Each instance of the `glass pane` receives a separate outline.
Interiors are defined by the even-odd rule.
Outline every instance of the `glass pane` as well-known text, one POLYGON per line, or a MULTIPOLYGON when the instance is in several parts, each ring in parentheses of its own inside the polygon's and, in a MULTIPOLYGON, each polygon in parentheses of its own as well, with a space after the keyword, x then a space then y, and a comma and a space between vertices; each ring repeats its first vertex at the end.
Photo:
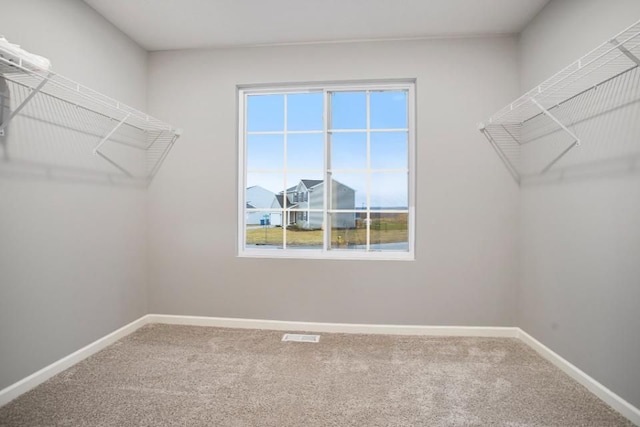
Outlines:
POLYGON ((408 177, 407 173, 372 173, 371 178, 371 209, 408 209, 408 177))
POLYGON ((251 210, 246 212, 245 213, 246 226, 277 227, 281 227, 282 223, 282 211, 255 211, 251 210))
POLYGON ((333 213, 329 215, 331 227, 331 239, 329 243, 329 248, 333 250, 355 250, 366 251, 366 226, 364 221, 357 221, 356 217, 357 213, 333 213))
POLYGON ((288 222, 287 233, 287 247, 291 249, 321 249, 323 242, 323 233, 322 229, 323 221, 323 216, 322 212, 312 212, 301 210, 290 210, 286 213, 288 222))
POLYGON ((284 178, 282 173, 264 174, 251 173, 247 175, 247 186, 245 194, 246 209, 282 209, 280 202, 282 199, 282 195, 284 183, 284 178))
POLYGON ((330 129, 366 129, 366 92, 333 92, 331 95, 331 120, 330 129))
POLYGON ((245 230, 246 239, 245 244, 247 248, 279 249, 283 247, 283 230, 281 225, 283 216, 281 211, 259 211, 255 212, 245 212, 246 227, 245 230))
POLYGON ((319 172, 315 173, 287 173, 287 207, 293 209, 323 209, 323 186, 322 173, 319 172))
POLYGON ((408 132, 372 132, 370 136, 371 152, 371 167, 375 169, 404 169, 408 168, 408 132))
POLYGON ((303 94, 289 94, 287 100, 287 126, 288 130, 298 131, 321 130, 324 128, 323 117, 323 93, 307 93, 303 94))
POLYGON ((366 133, 359 133, 335 133, 331 135, 331 169, 363 169, 367 167, 367 138, 366 133))
POLYGON ((247 164, 248 170, 267 169, 283 169, 284 161, 284 135, 248 135, 247 140, 247 164))
POLYGON ((287 169, 310 169, 323 170, 324 166, 324 136, 321 134, 289 134, 287 141, 287 169))
POLYGON ((409 251, 408 228, 408 213, 383 213, 371 212, 370 217, 370 249, 378 251, 409 251))
POLYGON ((284 95, 249 95, 247 98, 247 131, 252 132, 277 131, 284 131, 284 95))
POLYGON ((383 91, 379 92, 370 92, 370 125, 372 129, 404 129, 408 128, 408 118, 407 91, 383 91))
POLYGON ((330 210, 343 210, 366 209, 367 198, 366 195, 366 173, 356 174, 344 174, 336 173, 332 175, 332 191, 330 199, 330 210))
MULTIPOLYGON (((285 215, 286 221, 288 225, 288 229, 302 231, 321 230, 323 226, 323 216, 322 212, 302 210, 300 209, 288 209, 285 215)), ((312 239, 312 235, 302 236, 303 237, 302 241, 310 241, 312 240, 317 243, 319 238, 319 244, 322 244, 322 233, 318 233, 316 237, 315 233, 312 239)), ((301 240, 299 235, 297 240, 301 240)), ((287 236, 288 241, 291 240, 287 236)))

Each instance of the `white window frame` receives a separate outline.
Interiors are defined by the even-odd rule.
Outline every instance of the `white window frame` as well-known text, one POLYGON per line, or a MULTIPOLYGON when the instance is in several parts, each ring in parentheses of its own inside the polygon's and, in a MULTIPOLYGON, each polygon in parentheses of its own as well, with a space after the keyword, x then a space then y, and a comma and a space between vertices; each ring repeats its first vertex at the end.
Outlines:
MULTIPOLYGON (((415 79, 403 80, 349 83, 326 83, 295 85, 275 85, 271 86, 257 85, 238 86, 238 186, 237 253, 239 257, 314 259, 372 260, 415 260, 416 144, 416 84, 415 79), (323 230, 323 249, 286 249, 286 229, 283 236, 283 249, 246 248, 246 172, 247 168, 246 147, 248 133, 245 124, 247 109, 247 96, 257 94, 268 95, 321 92, 324 94, 324 123, 322 131, 286 131, 286 113, 285 116, 285 130, 271 133, 278 134, 284 133, 286 154, 286 134, 324 134, 324 160, 323 179, 325 183, 330 182, 331 173, 327 167, 329 155, 329 134, 340 130, 328 130, 330 110, 329 93, 340 91, 367 91, 367 109, 369 109, 369 91, 398 90, 408 91, 408 129, 375 129, 375 132, 408 131, 408 251, 369 251, 329 249, 332 228, 325 226, 323 230)), ((330 186, 325 186, 324 205, 322 211, 324 217, 323 224, 328 224, 330 186)), ((370 136, 369 112, 367 112, 367 129, 343 130, 341 132, 367 132, 367 154, 369 158, 370 136)), ((387 213, 398 213, 398 210, 382 210, 370 211, 369 205, 366 212, 387 213)), ((283 228, 286 228, 286 211, 281 211, 283 228)), ((370 174, 367 174, 368 186, 367 198, 370 198, 370 174)), ((367 245, 370 240, 370 228, 367 227, 367 245)), ((283 167, 286 175, 286 161, 283 167)), ((265 135, 271 132, 258 132, 265 135)), ((269 211, 277 209, 259 209, 269 211)), ((363 210, 353 210, 357 213, 363 210)), ((345 213, 352 211, 341 211, 345 213)))

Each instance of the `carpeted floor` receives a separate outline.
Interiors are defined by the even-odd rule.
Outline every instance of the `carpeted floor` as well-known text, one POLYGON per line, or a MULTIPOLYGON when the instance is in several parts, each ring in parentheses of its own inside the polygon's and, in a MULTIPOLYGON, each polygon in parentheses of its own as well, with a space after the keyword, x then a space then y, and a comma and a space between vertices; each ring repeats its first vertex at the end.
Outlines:
POLYGON ((628 422, 593 395, 516 339, 498 338, 455 338, 333 334, 322 334, 319 344, 281 342, 282 332, 165 325, 156 324, 147 326, 55 377, 0 409, 1 426, 302 426, 630 426, 628 422))

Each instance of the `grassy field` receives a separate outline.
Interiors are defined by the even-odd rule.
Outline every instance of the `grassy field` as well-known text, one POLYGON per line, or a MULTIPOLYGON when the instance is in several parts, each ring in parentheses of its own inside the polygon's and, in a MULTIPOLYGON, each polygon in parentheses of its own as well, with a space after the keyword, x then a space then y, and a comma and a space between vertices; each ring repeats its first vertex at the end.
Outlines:
MULTIPOLYGON (((371 220, 370 240, 372 244, 408 242, 407 214, 380 214, 372 213, 371 220)), ((364 245, 366 241, 366 229, 365 222, 359 218, 355 229, 333 229, 331 233, 331 247, 339 247, 353 245, 364 245)), ((246 244, 283 245, 283 231, 281 227, 255 228, 246 230, 246 244)), ((289 228, 287 232, 287 246, 322 246, 323 230, 302 230, 289 228)))

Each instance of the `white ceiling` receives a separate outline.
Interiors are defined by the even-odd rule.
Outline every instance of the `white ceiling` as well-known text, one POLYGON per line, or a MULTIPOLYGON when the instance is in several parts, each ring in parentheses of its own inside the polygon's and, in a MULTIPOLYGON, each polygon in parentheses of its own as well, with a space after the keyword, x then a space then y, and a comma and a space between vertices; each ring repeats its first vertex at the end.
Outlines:
POLYGON ((160 50, 251 45, 359 40, 453 36, 469 36, 519 33, 549 0, 84 0, 93 8, 147 50, 160 50))

